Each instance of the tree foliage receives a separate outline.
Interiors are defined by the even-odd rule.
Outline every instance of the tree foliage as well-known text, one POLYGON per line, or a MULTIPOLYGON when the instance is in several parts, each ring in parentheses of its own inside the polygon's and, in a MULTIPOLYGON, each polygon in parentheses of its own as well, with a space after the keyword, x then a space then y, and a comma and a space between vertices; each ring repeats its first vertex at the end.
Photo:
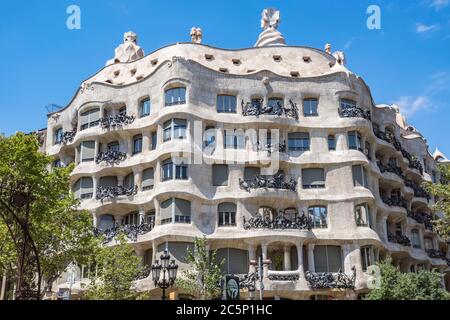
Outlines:
MULTIPOLYGON (((0 272, 7 272, 9 276, 15 278, 24 277, 21 273, 26 266, 28 274, 38 274, 49 284, 58 278, 70 262, 83 263, 89 252, 98 246, 98 242, 92 233, 92 216, 86 211, 81 211, 77 209, 79 202, 75 199, 70 191, 70 174, 73 169, 73 165, 63 168, 52 168, 53 158, 46 155, 39 151, 39 145, 35 135, 26 135, 22 133, 18 133, 10 137, 0 137, 0 272), (24 193, 28 193, 27 205, 23 207, 14 206, 11 195, 24 193), (33 250, 28 249, 31 242, 33 250)), ((27 278, 27 287, 37 280, 27 278)))
POLYGON ((92 254, 97 268, 96 275, 82 297, 91 300, 129 300, 144 299, 148 298, 148 293, 144 292, 138 292, 134 282, 142 276, 144 277, 149 274, 149 270, 142 263, 141 259, 136 255, 132 246, 127 244, 124 236, 118 236, 118 245, 100 247, 92 254))
POLYGON ((428 182, 425 184, 425 188, 436 197, 438 197, 438 201, 434 204, 433 209, 436 211, 443 212, 444 216, 434 222, 435 229, 443 239, 450 239, 450 176, 450 165, 440 164, 438 168, 441 174, 441 180, 437 183, 432 183, 428 182))
POLYGON ((441 277, 440 272, 422 270, 417 273, 401 273, 398 268, 392 265, 390 256, 386 260, 378 264, 381 274, 381 283, 380 287, 371 291, 365 298, 369 300, 450 300, 450 294, 446 290, 442 288, 441 277))
POLYGON ((198 297, 203 300, 208 300, 220 296, 221 292, 217 285, 222 277, 221 267, 225 261, 217 262, 217 251, 215 250, 208 251, 208 245, 206 237, 204 236, 201 238, 195 238, 194 243, 195 252, 193 252, 188 247, 186 258, 186 260, 190 267, 189 270, 183 271, 176 281, 175 286, 185 291, 194 296, 198 297))

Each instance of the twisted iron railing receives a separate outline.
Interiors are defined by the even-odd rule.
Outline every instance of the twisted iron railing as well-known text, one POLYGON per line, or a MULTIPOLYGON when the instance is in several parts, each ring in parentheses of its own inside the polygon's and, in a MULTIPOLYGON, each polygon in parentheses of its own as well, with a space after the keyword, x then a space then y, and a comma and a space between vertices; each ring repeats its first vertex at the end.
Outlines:
POLYGON ((124 234, 128 239, 134 242, 137 241, 138 236, 145 234, 151 231, 154 227, 154 222, 152 221, 150 222, 142 223, 138 225, 117 225, 112 228, 106 230, 102 230, 94 227, 94 235, 98 237, 104 236, 104 243, 109 243, 120 234, 124 234))
POLYGON ((255 175, 252 179, 242 180, 244 179, 239 179, 240 188, 250 192, 251 189, 267 188, 278 189, 282 189, 287 190, 296 191, 297 184, 296 180, 291 176, 287 182, 285 179, 285 174, 279 173, 273 176, 269 176, 255 175))
POLYGON ((287 146, 286 141, 284 141, 278 144, 261 144, 258 140, 256 145, 257 151, 263 151, 268 152, 269 156, 272 153, 277 151, 277 149, 279 153, 286 153, 287 149, 287 146))
POLYGON ((398 198, 396 197, 392 197, 382 196, 382 201, 386 204, 390 206, 393 206, 402 207, 406 209, 407 209, 407 203, 406 199, 402 197, 398 198))
POLYGON ((292 118, 298 120, 299 116, 298 109, 297 105, 291 100, 289 100, 289 107, 285 107, 279 102, 275 105, 271 105, 263 106, 263 99, 258 99, 251 102, 245 103, 243 99, 241 103, 243 117, 244 116, 254 116, 258 117, 261 115, 275 115, 279 117, 283 115, 289 118, 292 118))
POLYGON ((286 271, 274 272, 269 270, 268 278, 272 281, 295 281, 299 280, 300 277, 298 271, 286 271))
POLYGON ((406 246, 411 246, 411 242, 409 238, 405 235, 396 234, 388 233, 388 241, 393 243, 397 243, 406 246))
POLYGON ((132 186, 134 187, 114 186, 109 186, 105 187, 101 186, 98 186, 96 192, 96 199, 98 200, 102 200, 107 199, 116 198, 120 196, 133 196, 137 193, 138 189, 137 185, 132 186))
POLYGON ((446 253, 439 250, 433 249, 427 249, 426 251, 429 257, 433 259, 442 259, 446 261, 447 261, 446 253))
POLYGON ((58 144, 62 144, 65 145, 69 143, 73 142, 74 139, 77 132, 76 128, 71 131, 67 131, 63 132, 61 137, 59 141, 57 141, 58 144))
POLYGON ((351 275, 344 273, 340 270, 336 273, 326 272, 317 272, 305 271, 305 277, 309 285, 313 289, 354 289, 355 285, 356 277, 356 268, 353 266, 351 275))
POLYGON ((359 107, 353 106, 355 107, 346 107, 344 108, 340 107, 339 110, 339 116, 342 118, 353 118, 357 117, 366 119, 370 121, 371 121, 371 113, 369 110, 365 110, 359 107))
POLYGON ((414 156, 411 156, 411 160, 409 164, 409 168, 415 169, 419 171, 422 176, 423 174, 423 167, 419 160, 414 156))
POLYGON ((419 223, 420 223, 424 224, 425 228, 429 230, 433 230, 433 220, 431 216, 425 213, 414 213, 410 211, 408 211, 407 216, 413 219, 419 223))
POLYGON ((116 150, 108 150, 104 152, 100 152, 96 157, 95 160, 96 164, 98 164, 102 162, 105 162, 110 165, 119 163, 120 162, 126 160, 127 156, 127 154, 116 150))
POLYGON ((125 114, 118 114, 114 116, 108 116, 100 119, 100 125, 102 129, 115 128, 121 127, 125 125, 128 125, 134 122, 135 118, 135 116, 129 116, 125 114))
POLYGON ((379 168, 381 173, 388 172, 393 173, 400 177, 400 178, 404 178, 404 176, 401 168, 391 163, 389 163, 386 165, 382 164, 381 162, 377 162, 377 164, 379 168))
POLYGON ((283 215, 279 215, 275 218, 265 217, 259 214, 259 215, 252 217, 248 220, 244 217, 243 218, 244 223, 243 224, 245 230, 254 229, 278 229, 283 230, 287 229, 304 230, 311 230, 313 226, 313 222, 312 218, 307 216, 304 214, 301 216, 297 216, 292 220, 284 217, 283 215))

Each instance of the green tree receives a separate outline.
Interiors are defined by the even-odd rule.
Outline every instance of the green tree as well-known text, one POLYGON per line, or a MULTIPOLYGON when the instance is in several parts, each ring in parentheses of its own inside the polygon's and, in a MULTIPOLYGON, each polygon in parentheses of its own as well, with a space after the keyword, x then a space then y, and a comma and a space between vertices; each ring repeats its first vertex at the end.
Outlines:
POLYGON ((442 288, 441 277, 440 273, 433 271, 429 271, 423 270, 417 273, 401 273, 399 269, 391 264, 392 260, 389 256, 386 260, 378 264, 381 274, 381 282, 380 287, 372 290, 366 297, 367 300, 450 300, 450 294, 446 290, 442 288))
POLYGON ((440 219, 434 221, 434 225, 435 229, 443 239, 450 239, 450 183, 449 185, 450 177, 450 165, 442 164, 438 166, 439 171, 441 174, 441 180, 436 183, 425 182, 425 187, 428 191, 436 197, 438 197, 438 201, 434 204, 433 209, 435 211, 439 211, 444 213, 444 216, 440 219))
POLYGON ((136 290, 135 281, 142 277, 149 276, 149 270, 142 263, 141 259, 136 255, 132 246, 127 243, 124 236, 121 235, 117 237, 119 244, 112 246, 104 246, 97 249, 92 256, 97 268, 96 275, 82 297, 89 300, 129 300, 144 299, 148 298, 148 292, 139 292, 136 290))
POLYGON ((217 285, 222 277, 221 267, 225 261, 217 262, 217 251, 215 250, 208 251, 208 243, 206 237, 204 236, 201 238, 195 238, 194 243, 195 252, 193 252, 188 247, 186 258, 186 260, 190 267, 189 270, 183 271, 176 281, 175 286, 185 291, 194 296, 198 297, 203 300, 208 300, 220 296, 221 292, 217 285))
POLYGON ((73 196, 70 190, 70 174, 74 165, 63 168, 52 168, 53 158, 46 155, 39 151, 39 144, 35 135, 28 135, 21 133, 8 137, 0 136, 0 237, 1 241, 0 250, 0 273, 5 273, 16 280, 16 288, 18 293, 34 290, 40 298, 42 291, 40 285, 42 278, 49 286, 63 272, 70 262, 84 263, 88 253, 99 245, 92 231, 92 217, 87 211, 79 211, 77 207, 79 202, 73 196))

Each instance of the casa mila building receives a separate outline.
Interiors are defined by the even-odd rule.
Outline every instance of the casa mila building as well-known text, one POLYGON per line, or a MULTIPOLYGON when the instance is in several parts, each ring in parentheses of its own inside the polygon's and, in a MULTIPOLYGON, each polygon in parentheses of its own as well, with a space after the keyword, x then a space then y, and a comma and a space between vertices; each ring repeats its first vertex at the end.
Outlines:
MULTIPOLYGON (((136 33, 126 32, 124 39, 104 68, 82 83, 71 102, 64 108, 48 115, 48 126, 44 144, 45 152, 55 158, 54 166, 76 165, 71 177, 72 190, 80 202, 80 208, 91 211, 97 233, 104 234, 110 246, 119 231, 124 231, 143 263, 149 266, 156 261, 166 248, 179 266, 178 276, 188 267, 185 258, 187 247, 192 249, 194 238, 206 235, 210 250, 216 250, 224 273, 243 277, 255 271, 254 261, 261 255, 265 262, 263 269, 264 299, 358 299, 368 292, 377 273, 369 267, 389 255, 402 272, 437 269, 442 273, 442 285, 450 289, 449 246, 433 229, 433 221, 441 216, 430 208, 436 200, 422 188, 422 182, 440 180, 436 164, 448 161, 440 151, 430 154, 426 140, 400 113, 397 106, 376 105, 369 88, 362 78, 347 69, 344 52, 331 52, 331 45, 326 44, 324 50, 288 44, 277 29, 280 19, 279 11, 267 8, 262 15, 262 32, 253 47, 235 50, 215 48, 202 43, 202 29, 191 29, 191 42, 169 45, 146 55, 138 45, 136 33)), ((75 283, 70 284, 73 294, 89 283, 94 271, 88 266, 78 266, 75 283)), ((162 294, 150 277, 137 281, 137 289, 148 291, 158 300, 162 294)), ((63 276, 54 286, 55 291, 64 292, 70 285, 63 276)), ((183 299, 192 298, 173 288, 175 298, 183 299)), ((241 297, 248 298, 248 291, 242 290, 241 297)))

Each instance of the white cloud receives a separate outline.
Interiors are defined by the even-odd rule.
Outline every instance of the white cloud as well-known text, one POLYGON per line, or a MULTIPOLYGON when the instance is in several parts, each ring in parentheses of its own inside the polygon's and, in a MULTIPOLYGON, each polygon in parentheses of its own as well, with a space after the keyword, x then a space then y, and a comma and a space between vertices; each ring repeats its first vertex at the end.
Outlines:
POLYGON ((421 23, 417 23, 416 26, 416 32, 419 33, 423 33, 432 32, 436 31, 440 29, 440 26, 437 24, 427 26, 427 25, 421 23))
POLYGON ((437 9, 439 9, 446 6, 450 4, 450 0, 433 0, 431 4, 431 6, 437 9))
POLYGON ((399 106, 400 108, 401 113, 405 114, 407 116, 411 116, 415 114, 417 112, 423 110, 427 110, 433 107, 429 97, 421 95, 422 96, 415 96, 417 97, 409 96, 402 96, 395 104, 399 106))

